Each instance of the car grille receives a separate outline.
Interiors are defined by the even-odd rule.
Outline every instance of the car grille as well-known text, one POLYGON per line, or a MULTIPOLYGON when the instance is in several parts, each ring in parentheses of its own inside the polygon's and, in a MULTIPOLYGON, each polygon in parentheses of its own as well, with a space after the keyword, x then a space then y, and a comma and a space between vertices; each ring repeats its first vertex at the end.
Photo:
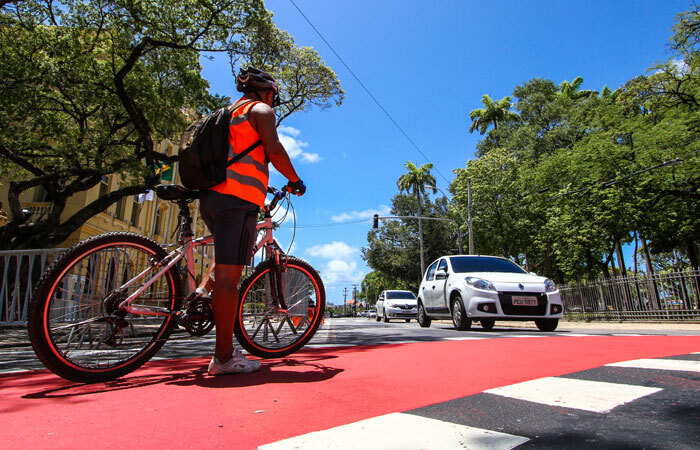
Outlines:
POLYGON ((414 305, 400 304, 396 304, 392 307, 406 310, 410 310, 417 307, 414 305))
POLYGON ((541 293, 521 292, 503 292, 499 294, 499 300, 504 314, 509 315, 538 316, 543 316, 546 314, 547 300, 546 294, 541 293), (516 306, 512 304, 512 296, 537 296, 537 306, 524 306, 518 305, 516 306))

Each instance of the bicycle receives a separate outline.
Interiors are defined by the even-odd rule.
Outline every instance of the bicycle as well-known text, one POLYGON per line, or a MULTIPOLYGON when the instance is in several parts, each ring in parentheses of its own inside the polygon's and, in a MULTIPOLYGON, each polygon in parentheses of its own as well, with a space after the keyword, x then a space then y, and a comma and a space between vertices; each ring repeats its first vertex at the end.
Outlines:
MULTIPOLYGON (((34 290, 29 305, 28 332, 36 355, 49 370, 68 380, 88 383, 112 380, 134 371, 157 353, 178 324, 194 336, 203 336, 214 327, 214 318, 209 299, 204 299, 195 292, 194 248, 212 243, 213 236, 194 238, 192 219, 188 205, 198 198, 198 192, 175 185, 158 185, 156 191, 158 198, 178 204, 177 248, 169 252, 154 240, 132 232, 114 232, 91 237, 73 246, 46 270, 34 290), (183 297, 182 282, 184 278, 189 295, 183 297)), ((266 256, 242 282, 239 289, 239 304, 234 325, 235 338, 250 354, 265 358, 278 358, 297 351, 311 339, 322 321, 325 308, 325 289, 318 272, 307 262, 286 254, 274 238, 272 215, 279 202, 286 199, 288 213, 291 203, 286 188, 281 191, 269 188, 273 198, 263 209, 263 219, 255 226, 260 235, 254 247, 252 256, 262 250, 266 256)))

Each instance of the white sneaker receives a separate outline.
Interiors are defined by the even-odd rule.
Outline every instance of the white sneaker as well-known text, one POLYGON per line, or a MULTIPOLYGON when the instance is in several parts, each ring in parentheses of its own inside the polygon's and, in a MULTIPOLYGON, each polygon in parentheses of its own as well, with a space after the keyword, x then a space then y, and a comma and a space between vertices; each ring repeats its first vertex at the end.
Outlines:
POLYGON ((231 360, 223 364, 214 356, 210 362, 208 368, 208 373, 213 376, 227 374, 250 373, 259 370, 261 367, 261 362, 257 360, 249 360, 238 350, 234 349, 231 360))

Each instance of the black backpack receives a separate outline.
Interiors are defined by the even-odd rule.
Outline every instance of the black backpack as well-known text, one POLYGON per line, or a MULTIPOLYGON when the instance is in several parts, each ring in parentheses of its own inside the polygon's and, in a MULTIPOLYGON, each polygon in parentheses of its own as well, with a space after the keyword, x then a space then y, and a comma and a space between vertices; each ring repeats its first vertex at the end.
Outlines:
POLYGON ((263 142, 259 140, 230 160, 228 160, 229 146, 228 138, 230 117, 233 110, 253 100, 247 100, 238 103, 228 108, 222 108, 203 118, 192 123, 182 135, 178 153, 179 171, 182 184, 189 189, 207 189, 226 180, 226 169, 258 146, 263 142))

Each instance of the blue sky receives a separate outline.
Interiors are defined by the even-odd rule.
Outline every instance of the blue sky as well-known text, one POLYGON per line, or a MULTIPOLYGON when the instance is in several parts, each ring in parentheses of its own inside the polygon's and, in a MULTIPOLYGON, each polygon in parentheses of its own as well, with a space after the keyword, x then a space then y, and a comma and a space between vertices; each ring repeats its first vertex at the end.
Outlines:
MULTIPOLYGON (((676 14, 690 8, 689 0, 637 1, 501 1, 485 2, 449 0, 356 0, 352 2, 309 0, 293 0, 366 87, 419 148, 420 153, 394 125, 305 20, 289 0, 267 0, 266 7, 273 12, 276 25, 290 33, 298 46, 312 46, 337 74, 347 95, 341 107, 298 114, 287 118, 278 131, 308 189, 306 196, 294 200, 298 225, 291 253, 305 259, 322 272, 329 303, 342 304, 344 287, 350 291, 370 270, 360 256, 375 212, 386 214, 407 160, 419 165, 432 162, 438 187, 445 191, 454 177, 453 170, 466 165, 480 136, 468 133, 470 111, 480 107, 483 94, 499 99, 512 93, 513 88, 537 76, 559 82, 583 76, 583 89, 617 88, 627 80, 648 70, 654 63, 669 58, 668 44, 676 14)), ((204 62, 204 76, 211 84, 211 92, 237 97, 230 67, 225 58, 204 62)), ((291 230, 287 221, 276 236, 284 246, 291 242, 291 230)), ((280 187, 285 181, 281 175, 273 172, 270 185, 280 187)))

